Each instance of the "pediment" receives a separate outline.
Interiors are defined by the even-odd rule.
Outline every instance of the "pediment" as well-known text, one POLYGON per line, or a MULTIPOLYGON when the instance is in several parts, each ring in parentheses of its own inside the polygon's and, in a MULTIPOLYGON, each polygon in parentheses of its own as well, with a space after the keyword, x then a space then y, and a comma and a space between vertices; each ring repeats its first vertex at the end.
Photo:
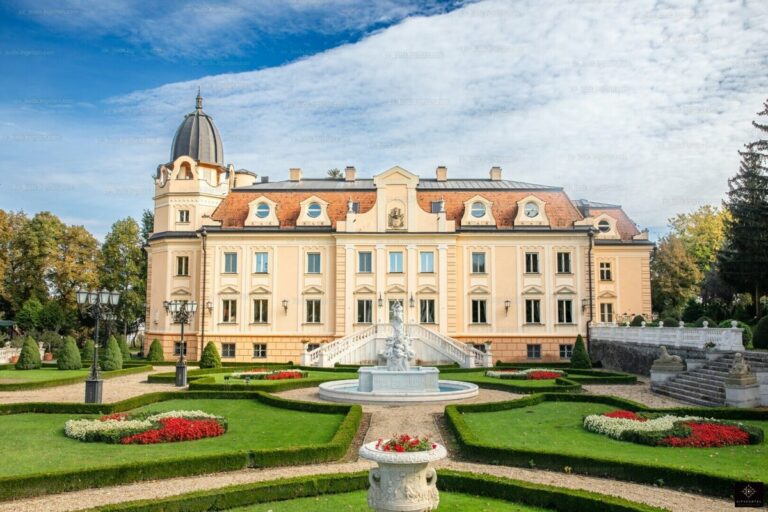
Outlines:
POLYGON ((264 286, 257 286, 250 291, 250 294, 270 294, 271 290, 268 288, 264 286))
POLYGON ((523 290, 522 295, 542 295, 544 294, 543 289, 537 286, 529 286, 523 290))
POLYGON ((485 286, 479 285, 473 287, 469 290, 469 294, 474 295, 485 294, 489 294, 490 292, 489 288, 485 286))
POLYGON ((387 290, 387 293, 404 293, 407 291, 400 285, 391 285, 387 290))
POLYGON ((437 291, 434 287, 427 285, 425 285, 418 289, 418 293, 421 294, 433 294, 437 293, 437 291))
POLYGON ((604 291, 597 296, 600 298, 617 298, 617 296, 614 292, 610 291, 604 291))
POLYGON ((576 291, 573 287, 565 285, 560 287, 555 291, 555 294, 560 295, 576 295, 576 291))
POLYGON ((190 296, 191 292, 186 288, 177 288, 170 294, 173 296, 190 296))
POLYGON ((305 295, 319 295, 324 294, 324 292, 322 288, 315 286, 309 286, 304 289, 302 293, 305 295))
POLYGON ((225 287, 219 291, 219 294, 237 294, 241 293, 235 288, 231 286, 226 286, 228 287, 225 287))
POLYGON ((417 184, 419 180, 418 176, 399 166, 395 166, 379 174, 374 177, 374 183, 378 186, 381 184, 417 184))
POLYGON ((359 287, 353 292, 356 294, 374 294, 375 290, 369 286, 365 285, 359 287))

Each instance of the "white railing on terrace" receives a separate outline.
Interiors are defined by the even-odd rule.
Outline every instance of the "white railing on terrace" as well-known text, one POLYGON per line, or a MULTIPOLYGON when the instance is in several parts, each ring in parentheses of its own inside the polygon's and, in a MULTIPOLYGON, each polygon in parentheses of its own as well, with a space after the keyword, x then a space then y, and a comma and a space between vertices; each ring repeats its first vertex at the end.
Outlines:
POLYGON ((9 363, 9 362, 12 357, 19 356, 22 348, 5 347, 1 347, 0 350, 0 364, 5 364, 9 363))
POLYGON ((377 336, 378 330, 380 326, 377 324, 339 339, 323 345, 313 351, 302 353, 302 366, 333 367, 339 360, 342 356, 350 351, 355 350, 377 336))
POLYGON ((705 349, 708 344, 712 349, 722 351, 744 351, 742 340, 742 328, 722 328, 658 327, 641 327, 619 326, 615 324, 599 324, 591 328, 591 337, 598 340, 657 345, 664 345, 672 347, 705 349))
POLYGON ((469 368, 491 366, 488 363, 492 358, 489 347, 488 354, 466 344, 460 343, 453 339, 438 332, 426 328, 417 324, 409 324, 406 326, 408 335, 412 339, 418 339, 458 363, 463 368, 469 368))

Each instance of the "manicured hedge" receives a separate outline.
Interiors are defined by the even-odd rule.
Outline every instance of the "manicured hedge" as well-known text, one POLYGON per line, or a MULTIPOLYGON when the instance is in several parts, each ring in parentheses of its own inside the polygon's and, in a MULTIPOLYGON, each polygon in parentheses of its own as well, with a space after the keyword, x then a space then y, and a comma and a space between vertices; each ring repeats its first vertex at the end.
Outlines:
MULTIPOLYGON (((0 384, 0 391, 14 391, 40 389, 72 384, 83 382, 88 378, 87 374, 79 376, 61 379, 27 382, 18 382, 14 383, 0 384)), ((152 370, 151 366, 131 366, 120 370, 106 371, 100 373, 103 379, 108 379, 121 376, 146 372, 152 370)))
MULTIPOLYGON (((326 475, 307 476, 264 482, 250 483, 205 491, 201 491, 160 499, 145 500, 99 507, 85 512, 206 512, 212 510, 225 510, 259 504, 327 494, 337 494, 363 490, 368 487, 368 472, 358 472, 326 475)), ((587 491, 567 489, 492 476, 442 470, 438 474, 437 485, 439 490, 498 499, 565 512, 582 512, 586 510, 605 512, 662 512, 663 509, 628 501, 618 497, 603 495, 587 491)), ((361 510, 367 507, 361 503, 361 510)))
POLYGON ((571 365, 569 361, 553 362, 504 362, 498 359, 495 364, 496 367, 517 367, 524 368, 537 367, 546 368, 548 367, 553 368, 557 368, 561 369, 570 368, 571 365))
POLYGON ((138 480, 158 479, 236 470, 251 467, 265 467, 322 463, 343 457, 354 439, 362 418, 362 409, 359 405, 300 402, 283 399, 260 392, 164 392, 147 394, 110 404, 60 403, 34 403, 0 404, 0 414, 36 413, 105 414, 126 411, 161 401, 183 399, 255 399, 271 406, 300 411, 345 415, 336 433, 328 443, 304 447, 241 451, 214 455, 180 457, 174 460, 150 461, 79 470, 75 472, 45 473, 15 477, 0 478, 0 500, 6 500, 122 484, 138 480))
POLYGON ((203 378, 192 381, 189 385, 189 390, 207 390, 226 391, 234 389, 249 389, 249 385, 253 389, 266 392, 274 393, 317 386, 332 379, 319 377, 306 377, 308 378, 277 380, 273 381, 259 380, 257 384, 228 384, 216 383, 213 378, 203 378))
POLYGON ((485 444, 478 440, 464 420, 463 414, 478 412, 494 412, 536 405, 545 401, 587 402, 604 404, 627 410, 691 415, 730 420, 768 420, 768 410, 751 409, 682 407, 665 409, 652 409, 638 403, 611 396, 543 393, 512 401, 480 404, 450 405, 445 408, 447 423, 456 436, 462 455, 470 459, 489 463, 525 467, 534 467, 559 471, 569 465, 574 473, 632 481, 647 484, 654 484, 661 480, 667 486, 719 497, 729 497, 733 491, 733 480, 703 472, 662 467, 605 458, 541 452, 533 449, 519 449, 485 444))

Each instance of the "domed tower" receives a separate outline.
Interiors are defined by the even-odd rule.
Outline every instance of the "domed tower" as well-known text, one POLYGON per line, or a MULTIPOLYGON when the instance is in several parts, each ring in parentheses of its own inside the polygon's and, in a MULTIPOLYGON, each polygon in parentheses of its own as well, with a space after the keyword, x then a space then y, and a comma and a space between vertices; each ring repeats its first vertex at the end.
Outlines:
POLYGON ((174 137, 171 153, 171 161, 175 161, 179 156, 188 156, 200 162, 224 166, 223 147, 220 135, 211 117, 204 113, 202 108, 203 100, 198 89, 195 111, 187 114, 178 128, 174 137))

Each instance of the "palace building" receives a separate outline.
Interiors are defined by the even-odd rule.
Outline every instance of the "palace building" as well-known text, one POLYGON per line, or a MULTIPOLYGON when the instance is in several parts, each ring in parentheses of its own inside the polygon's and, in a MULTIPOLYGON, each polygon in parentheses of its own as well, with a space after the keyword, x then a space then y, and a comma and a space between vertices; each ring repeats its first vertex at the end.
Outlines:
POLYGON ((375 172, 372 178, 359 177, 356 168, 347 166, 341 179, 305 177, 300 168, 289 169, 286 180, 274 180, 225 164, 221 136, 198 96, 196 110, 185 117, 174 138, 170 162, 160 165, 155 178, 154 231, 148 242, 148 279, 145 353, 155 337, 163 343, 166 359, 180 354, 180 328, 166 313, 163 302, 177 299, 197 302, 198 309, 184 332, 188 358, 195 360, 208 340, 216 343, 224 361, 305 363, 362 362, 376 358, 374 341, 385 333, 393 303, 401 303, 411 337, 422 340, 422 361, 460 360, 465 355, 493 351, 490 359, 555 361, 569 358, 576 335, 586 335, 590 324, 620 322, 635 314, 651 315, 649 258, 653 245, 618 205, 571 199, 562 188, 504 179, 500 167, 491 167, 487 178, 450 178, 447 168, 439 166, 428 176, 396 166, 375 172))

